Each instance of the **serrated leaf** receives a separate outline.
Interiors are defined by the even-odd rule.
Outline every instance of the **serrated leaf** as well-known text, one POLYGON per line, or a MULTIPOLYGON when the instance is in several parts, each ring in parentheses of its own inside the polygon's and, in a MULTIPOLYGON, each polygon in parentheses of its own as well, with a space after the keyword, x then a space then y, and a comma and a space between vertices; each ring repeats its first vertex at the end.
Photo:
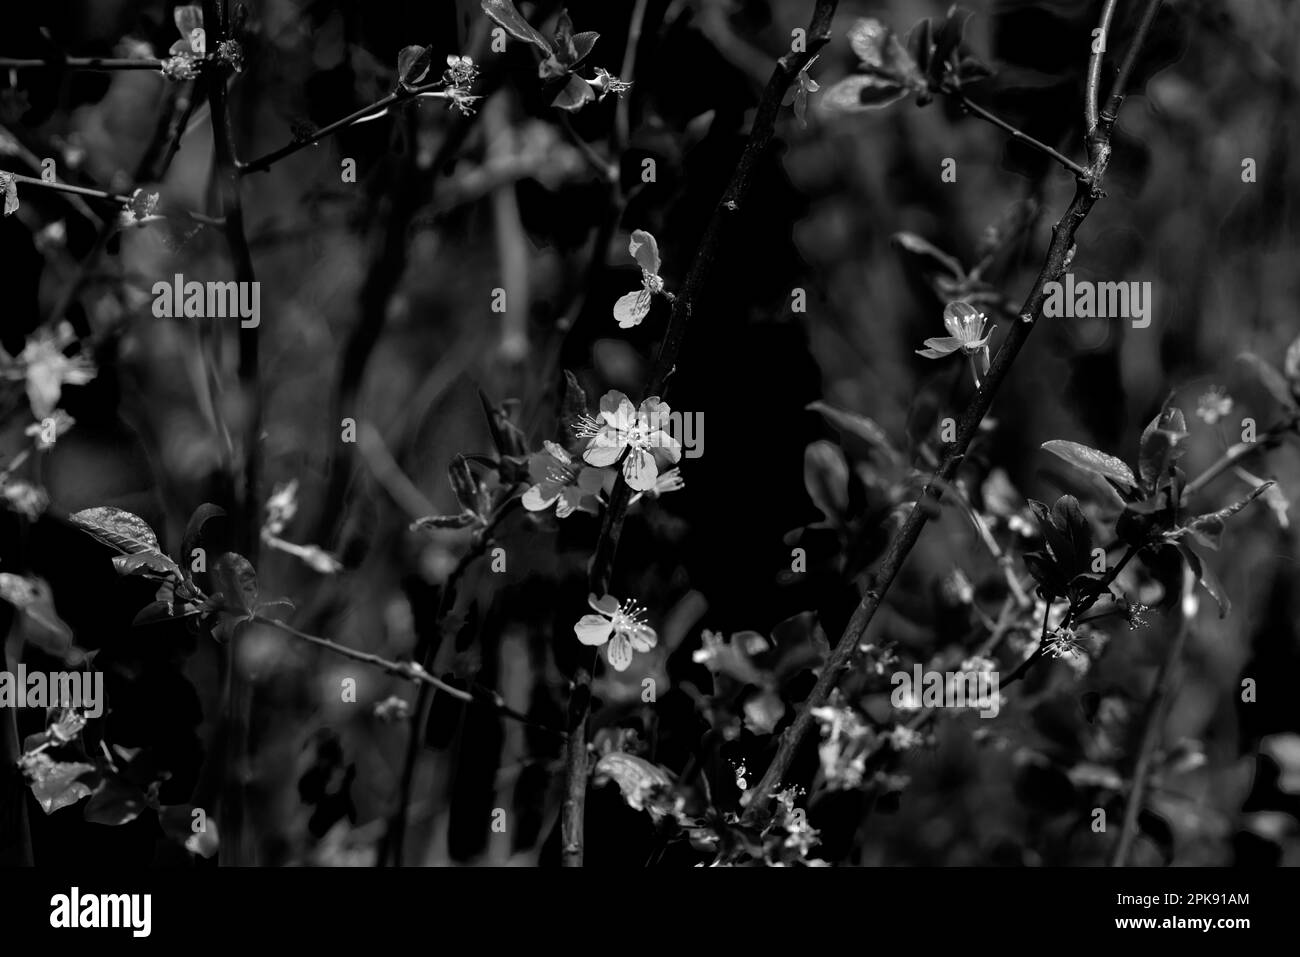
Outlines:
POLYGON ((852 75, 831 86, 823 95, 821 100, 822 108, 832 112, 861 112, 886 107, 906 97, 910 90, 898 82, 874 75, 852 75))
POLYGON ((516 8, 512 0, 481 0, 481 6, 485 13, 501 26, 512 36, 522 41, 534 44, 549 57, 554 52, 550 42, 530 24, 516 8))
POLYGON ((405 89, 410 89, 418 85, 428 74, 432 61, 430 48, 416 45, 404 47, 399 53, 397 68, 399 82, 405 89))
POLYGON ((69 516, 70 522, 100 542, 127 554, 161 551, 157 537, 147 522, 138 516, 124 510, 112 507, 96 507, 77 512, 69 516))
POLYGON ((579 111, 587 104, 595 101, 596 96, 588 82, 575 74, 570 76, 565 86, 557 95, 552 102, 551 106, 571 112, 579 111))
POLYGON ((136 554, 113 556, 112 562, 118 573, 125 576, 142 575, 151 572, 166 576, 173 576, 178 580, 183 577, 180 569, 172 559, 158 552, 141 552, 136 554))
POLYGON ((1115 457, 1075 442, 1064 440, 1051 440, 1042 444, 1041 448, 1056 455, 1077 468, 1109 479, 1129 490, 1136 488, 1137 481, 1128 465, 1121 460, 1115 457))
POLYGON ((588 56, 599 38, 599 33, 591 31, 574 34, 571 39, 572 51, 572 59, 569 65, 577 65, 588 56))

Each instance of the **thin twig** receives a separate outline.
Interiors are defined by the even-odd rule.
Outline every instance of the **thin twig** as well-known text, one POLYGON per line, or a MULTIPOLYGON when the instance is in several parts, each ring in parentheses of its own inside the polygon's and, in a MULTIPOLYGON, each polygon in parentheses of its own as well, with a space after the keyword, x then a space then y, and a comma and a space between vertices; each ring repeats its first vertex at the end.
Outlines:
POLYGON ((1126 867, 1131 848, 1138 831, 1138 820, 1143 804, 1147 780, 1152 764, 1172 686, 1175 667, 1181 656, 1197 610, 1196 581, 1191 569, 1185 569, 1182 596, 1179 606, 1179 626, 1162 662, 1143 714, 1143 729, 1126 803, 1121 832, 1110 862, 1113 867, 1126 867))
POLYGON ((327 125, 300 139, 296 139, 269 153, 240 165, 238 171, 241 176, 268 170, 277 162, 325 139, 369 117, 377 116, 391 107, 411 100, 423 94, 438 93, 444 85, 442 79, 432 83, 410 89, 402 87, 375 102, 363 107, 344 117, 327 125))
MULTIPOLYGON (((776 753, 757 787, 755 798, 745 812, 745 820, 752 823, 762 815, 781 785, 798 748, 813 724, 812 710, 821 707, 850 664, 853 653, 930 517, 926 499, 938 500, 945 485, 951 482, 997 391, 1004 382, 1016 358, 1043 313, 1047 283, 1058 280, 1067 267, 1076 234, 1099 197, 1109 155, 1110 126, 1104 122, 1098 126, 1105 146, 1085 178, 1079 180, 1071 203, 1055 227, 1044 264, 1020 313, 1022 321, 1014 323, 982 384, 961 416, 957 437, 947 451, 941 465, 891 541, 871 583, 827 661, 814 688, 781 738, 776 753)), ((1111 101, 1122 103, 1123 89, 1117 85, 1111 101)), ((1135 48, 1142 45, 1146 30, 1140 30, 1133 41, 1135 48)), ((1130 50, 1128 60, 1135 58, 1136 50, 1130 50)), ((1158 6, 1161 0, 1149 0, 1152 6, 1158 6)))
POLYGON ((1099 95, 1102 67, 1112 22, 1118 0, 1106 0, 1099 26, 1099 31, 1089 63, 1085 105, 1085 132, 1091 137, 1099 121, 1099 95))
POLYGON ((989 122, 1008 133, 1015 139, 1047 155, 1079 178, 1085 178, 1088 172, 1083 166, 1070 159, 1055 149, 1030 136, 986 109, 973 102, 963 94, 957 96, 960 105, 965 111, 989 122))
POLYGON ((61 68, 97 71, 119 71, 146 70, 161 72, 164 61, 157 59, 141 59, 86 57, 52 57, 48 58, 0 58, 0 69, 14 69, 61 68))
MULTIPOLYGON (((715 209, 682 288, 673 303, 668 328, 650 376, 645 395, 662 395, 668 378, 675 366, 695 304, 705 289, 726 236, 749 195, 752 175, 771 142, 782 100, 797 75, 830 39, 831 23, 839 0, 817 0, 808 31, 805 51, 787 53, 778 62, 759 102, 748 140, 726 190, 715 209)), ((566 756, 566 779, 562 823, 562 854, 564 866, 581 866, 583 857, 583 817, 587 784, 586 726, 590 708, 590 673, 581 668, 575 678, 569 713, 569 745, 566 756)), ((619 469, 590 569, 589 588, 595 594, 607 594, 623 523, 631 498, 631 490, 619 469)))

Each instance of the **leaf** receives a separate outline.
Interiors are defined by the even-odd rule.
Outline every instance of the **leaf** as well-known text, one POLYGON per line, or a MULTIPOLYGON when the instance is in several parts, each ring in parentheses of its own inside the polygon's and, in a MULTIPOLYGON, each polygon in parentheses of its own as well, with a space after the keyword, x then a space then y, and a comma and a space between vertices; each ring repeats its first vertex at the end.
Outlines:
POLYGON ((966 273, 960 263, 953 257, 943 252, 918 235, 908 232, 897 232, 891 237, 892 241, 911 254, 929 261, 927 265, 932 269, 936 264, 960 281, 966 273))
POLYGON ((825 517, 823 524, 833 528, 839 528, 848 505, 848 468, 840 451, 836 446, 826 441, 817 441, 806 447, 804 459, 804 480, 809 496, 825 517))
POLYGON ((585 392, 578 378, 572 371, 564 369, 565 384, 560 416, 561 430, 566 439, 572 435, 572 430, 581 418, 587 414, 588 404, 585 392))
POLYGON ((80 780, 83 776, 97 769, 92 765, 82 762, 58 762, 43 752, 33 755, 24 755, 19 761, 28 778, 33 795, 47 815, 76 803, 91 793, 91 788, 80 780))
POLYGON ((227 610, 251 615, 257 604, 259 589, 257 573, 251 562, 243 556, 234 552, 228 552, 221 555, 212 566, 212 578, 218 595, 224 602, 227 610))
POLYGON ((551 106, 571 112, 576 112, 580 110, 587 104, 596 100, 596 96, 588 82, 575 74, 570 76, 565 86, 554 99, 551 106))
POLYGON ((132 513, 113 507, 96 507, 77 512, 69 516, 70 522, 100 542, 127 554, 161 551, 156 535, 145 521, 132 513))
POLYGON ((833 112, 859 112, 886 107, 906 97, 910 91, 900 83, 877 76, 855 75, 845 78, 829 88, 823 96, 821 102, 824 109, 833 112))
POLYGON ((1220 619, 1226 618, 1231 609, 1231 602, 1221 583, 1213 571, 1197 552, 1187 542, 1179 541, 1176 546, 1187 562, 1190 569, 1197 579, 1207 592, 1216 602, 1220 611, 1220 619))
POLYGON ((111 560, 118 573, 125 576, 142 575, 151 572, 179 580, 183 578, 181 571, 175 562, 167 556, 157 552, 144 552, 136 554, 116 556, 111 560))
POLYGON ((477 513, 467 511, 456 515, 430 515, 418 519, 411 524, 410 529, 425 531, 448 528, 455 529, 464 528, 478 521, 477 513))
POLYGON ((1141 438, 1139 468, 1144 488, 1151 492, 1159 490, 1161 478, 1167 474, 1169 469, 1187 450, 1182 445, 1188 435, 1185 418, 1178 407, 1171 407, 1164 410, 1152 420, 1144 430, 1141 438))
POLYGON ((972 14, 953 5, 935 40, 935 47, 932 59, 929 65, 929 75, 936 81, 941 80, 947 68, 952 62, 955 54, 960 46, 965 26, 972 14))
POLYGON ((430 48, 416 45, 404 47, 398 54, 397 72, 400 85, 408 90, 418 85, 428 74, 432 61, 430 48))
POLYGON ((892 461, 900 461, 899 453, 894 449, 886 432, 873 419, 848 411, 839 409, 819 400, 804 407, 808 410, 818 412, 839 430, 861 438, 873 447, 884 453, 892 461))
POLYGON ((924 18, 915 25, 909 32, 905 46, 922 74, 927 73, 933 52, 932 24, 929 18, 924 18))
MULTIPOLYGON (((1286 378, 1272 365, 1261 357, 1249 352, 1244 352, 1238 356, 1239 361, 1244 362, 1252 368, 1265 388, 1275 400, 1285 408, 1292 409, 1297 406, 1286 378)), ((1288 366, 1292 365, 1292 351, 1296 348, 1294 343, 1287 353, 1288 366)))
POLYGON ((634 755, 619 751, 614 751, 602 757, 594 768, 594 784, 601 785, 613 780, 618 785, 623 797, 629 806, 635 810, 648 810, 654 817, 656 809, 652 803, 657 791, 671 787, 672 781, 662 768, 634 755))
POLYGON ((0 170, 0 188, 3 192, 4 196, 3 215, 7 217, 17 211, 20 207, 17 191, 16 181, 13 174, 0 170))
POLYGON ((1042 444, 1041 448, 1056 455, 1077 468, 1109 479, 1129 490, 1135 489, 1137 483, 1136 478, 1127 464, 1115 457, 1075 442, 1064 440, 1051 440, 1042 444))
POLYGON ((144 793, 137 787, 115 779, 107 779, 93 795, 84 810, 84 817, 88 822, 112 826, 118 826, 128 823, 138 817, 147 807, 144 793))
POLYGON ((536 46, 548 56, 554 53, 551 43, 532 26, 515 7, 512 0, 480 0, 483 11, 501 26, 513 37, 536 46))
POLYGON ((599 37, 598 32, 588 31, 573 35, 571 42, 573 55, 570 65, 576 65, 589 55, 599 37))
POLYGON ((1090 525, 1076 498, 1070 495, 1064 495, 1059 498, 1052 508, 1051 521, 1060 532, 1064 541, 1061 547, 1068 551, 1056 557, 1069 569, 1072 578, 1090 567, 1093 538, 1090 525))
POLYGON ((1220 545, 1220 541, 1227 520, 1245 507, 1275 484, 1270 481, 1257 486, 1243 499, 1215 512, 1197 516, 1186 523, 1184 530, 1190 532, 1202 545, 1217 550, 1220 545))
POLYGON ((453 460, 448 469, 449 481, 458 502, 464 511, 476 512, 478 505, 478 484, 470 467, 468 460, 464 454, 458 454, 453 460))
POLYGON ((526 450, 526 438, 517 426, 512 421, 506 409, 494 405, 480 388, 478 394, 487 419, 490 433, 495 447, 500 456, 522 456, 526 450))

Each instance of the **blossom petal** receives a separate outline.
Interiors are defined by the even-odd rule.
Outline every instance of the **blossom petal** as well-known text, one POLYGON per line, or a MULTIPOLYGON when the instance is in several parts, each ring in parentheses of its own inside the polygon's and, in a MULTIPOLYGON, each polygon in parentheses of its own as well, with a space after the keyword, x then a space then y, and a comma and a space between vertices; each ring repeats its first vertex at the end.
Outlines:
POLYGON ((980 335, 985 318, 980 311, 968 303, 959 300, 947 304, 944 311, 944 324, 952 335, 967 343, 980 335))
POLYGON ((648 437, 648 443, 651 448, 662 453, 669 463, 675 463, 680 460, 682 451, 681 443, 668 432, 660 430, 651 433, 648 437))
POLYGON ((578 473, 577 486, 581 491, 590 495, 602 490, 609 473, 597 468, 587 468, 578 473))
POLYGON ((567 465, 571 463, 572 459, 568 452, 561 446, 556 443, 549 440, 544 440, 543 445, 546 452, 563 464, 567 465))
POLYGON ((628 637, 633 648, 639 652, 648 652, 657 645, 657 634, 655 630, 645 625, 637 625, 627 631, 628 637))
POLYGON ((617 390, 610 390, 601 398, 599 406, 600 416, 608 425, 617 430, 626 431, 631 429, 636 421, 636 410, 625 394, 617 390))
POLYGON ((608 645, 607 650, 607 657, 610 664, 615 670, 621 672, 626 670, 631 665, 634 655, 632 644, 626 634, 620 633, 615 635, 608 645))
POLYGON ((647 231, 637 229, 632 232, 629 247, 629 252, 634 258, 639 266, 653 275, 657 275, 661 267, 660 255, 655 237, 647 231))
POLYGON ((915 350, 919 354, 928 358, 941 358, 960 349, 964 343, 956 337, 928 338, 924 343, 927 348, 923 350, 915 350))
POLYGON ((605 595, 599 598, 592 594, 588 597, 589 606, 595 610, 609 617, 611 617, 617 613, 619 609, 619 603, 617 599, 610 595, 605 595))
POLYGON ((626 294, 618 299, 613 308, 613 315, 621 328, 631 328, 640 324, 649 313, 652 297, 646 289, 642 289, 626 294))
POLYGON ((652 455, 641 449, 634 449, 630 455, 625 459, 623 466, 623 474, 629 486, 636 491, 647 491, 654 488, 658 472, 658 467, 652 455))
POLYGON ((552 494, 550 489, 546 490, 539 484, 529 488, 522 497, 522 503, 527 511, 541 511, 546 509, 555 502, 559 495, 558 490, 552 494))
POLYGON ((607 427, 594 436, 588 446, 583 452, 583 459, 591 465, 598 467, 606 467, 614 465, 617 461, 626 443, 626 435, 607 427))
POLYGON ((584 615, 574 626, 575 635, 582 644, 592 646, 599 646, 604 644, 609 640, 612 629, 612 621, 600 615, 584 615))

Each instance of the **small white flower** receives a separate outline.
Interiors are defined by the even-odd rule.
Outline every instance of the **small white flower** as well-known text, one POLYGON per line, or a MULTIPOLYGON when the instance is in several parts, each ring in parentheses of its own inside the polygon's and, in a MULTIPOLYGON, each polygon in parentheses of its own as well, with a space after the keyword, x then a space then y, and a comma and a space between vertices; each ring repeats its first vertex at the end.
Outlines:
POLYGON ((600 614, 583 616, 573 627, 580 643, 591 646, 607 645, 607 660, 616 671, 625 671, 632 663, 634 651, 649 652, 657 643, 657 633, 642 621, 644 610, 634 601, 622 603, 608 594, 598 599, 593 595, 589 595, 589 605, 600 614))
POLYGON ((643 230, 634 230, 631 236, 628 250, 642 270, 642 288, 619 298, 613 307, 613 314, 621 328, 631 328, 640 324, 649 313, 653 296, 664 292, 664 283, 658 274, 661 264, 656 240, 651 234, 643 230))
POLYGON ((948 304, 944 311, 944 323, 951 335, 947 337, 926 339, 924 344, 927 348, 915 351, 924 357, 937 359, 959 350, 971 356, 982 352, 987 354, 989 338, 995 326, 985 331, 986 316, 972 305, 963 301, 956 301, 948 304))
POLYGON ((634 491, 646 492, 657 488, 660 464, 657 458, 670 463, 679 462, 681 455, 681 445, 668 431, 670 408, 656 396, 648 397, 637 409, 623 393, 610 390, 600 401, 600 419, 591 419, 583 423, 579 435, 592 437, 582 456, 588 464, 601 468, 613 466, 623 454, 625 449, 629 450, 622 467, 625 480, 634 491))
POLYGON ((1196 415, 1208 425, 1213 425, 1230 414, 1233 407, 1233 400, 1221 387, 1211 387, 1207 392, 1199 397, 1196 415))

